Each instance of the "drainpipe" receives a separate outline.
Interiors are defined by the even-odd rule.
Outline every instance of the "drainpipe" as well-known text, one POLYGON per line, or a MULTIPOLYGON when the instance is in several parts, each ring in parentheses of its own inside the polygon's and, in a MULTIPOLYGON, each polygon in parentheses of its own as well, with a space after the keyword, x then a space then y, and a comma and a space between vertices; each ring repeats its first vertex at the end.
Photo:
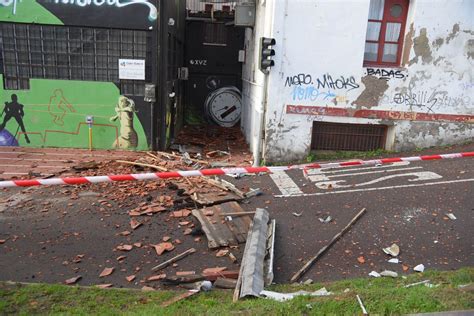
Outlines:
POLYGON ((256 167, 260 166, 261 160, 265 158, 264 152, 265 142, 265 122, 267 105, 268 89, 268 74, 265 74, 263 88, 262 86, 263 92, 263 97, 261 105, 261 118, 258 130, 257 145, 257 149, 255 155, 253 166, 256 167))
MULTIPOLYGON (((263 91, 263 95, 261 111, 261 118, 260 125, 258 130, 257 145, 257 150, 254 156, 254 161, 253 166, 259 166, 262 159, 265 159, 265 127, 267 106, 268 96, 268 91, 269 73, 264 75, 263 91)), ((273 15, 275 14, 273 6, 269 8, 266 7, 268 5, 267 1, 263 0, 260 5, 265 6, 265 11, 264 17, 267 23, 264 24, 270 25, 268 34, 273 34, 273 15)), ((264 34, 268 32, 263 31, 264 34)), ((260 47, 257 48, 260 49, 260 47)))

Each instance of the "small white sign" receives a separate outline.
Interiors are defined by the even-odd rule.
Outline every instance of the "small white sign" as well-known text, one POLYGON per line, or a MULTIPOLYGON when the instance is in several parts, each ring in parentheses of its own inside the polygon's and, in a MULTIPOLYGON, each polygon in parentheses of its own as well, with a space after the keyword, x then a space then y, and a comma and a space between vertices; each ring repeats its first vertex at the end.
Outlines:
POLYGON ((131 59, 119 59, 119 79, 143 80, 145 80, 145 60, 131 59))

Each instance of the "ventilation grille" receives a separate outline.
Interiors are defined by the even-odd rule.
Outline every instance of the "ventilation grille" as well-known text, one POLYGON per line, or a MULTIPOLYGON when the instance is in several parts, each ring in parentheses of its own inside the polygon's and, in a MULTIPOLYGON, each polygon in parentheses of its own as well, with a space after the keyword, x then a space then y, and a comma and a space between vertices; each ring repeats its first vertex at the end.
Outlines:
POLYGON ((311 150, 330 150, 353 151, 369 151, 379 149, 384 149, 387 126, 382 125, 356 124, 328 123, 326 122, 313 122, 312 139, 311 150))

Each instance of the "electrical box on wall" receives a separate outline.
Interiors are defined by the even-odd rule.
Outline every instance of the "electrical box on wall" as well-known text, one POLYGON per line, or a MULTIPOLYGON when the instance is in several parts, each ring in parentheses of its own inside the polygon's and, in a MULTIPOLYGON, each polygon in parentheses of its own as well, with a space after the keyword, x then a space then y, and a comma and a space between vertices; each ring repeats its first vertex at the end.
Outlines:
POLYGON ((255 3, 240 3, 242 4, 237 4, 235 8, 235 26, 252 27, 255 25, 255 3))

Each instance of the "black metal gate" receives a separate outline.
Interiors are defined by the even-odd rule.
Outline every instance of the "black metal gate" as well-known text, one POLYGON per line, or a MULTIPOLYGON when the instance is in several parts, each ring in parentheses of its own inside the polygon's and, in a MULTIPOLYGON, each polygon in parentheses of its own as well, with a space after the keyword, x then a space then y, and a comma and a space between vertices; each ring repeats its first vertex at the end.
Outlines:
MULTIPOLYGON (((185 121, 189 124, 196 124, 203 123, 206 117, 204 104, 206 99, 211 92, 222 87, 231 86, 235 86, 240 90, 242 85, 241 81, 242 71, 242 64, 238 61, 239 51, 243 49, 244 41, 244 29, 232 26, 233 17, 230 12, 229 14, 222 14, 221 19, 195 18, 188 18, 186 25, 185 50, 185 64, 189 71, 189 77, 186 83, 185 112, 185 121)), ((205 11, 199 14, 205 14, 205 11)))

